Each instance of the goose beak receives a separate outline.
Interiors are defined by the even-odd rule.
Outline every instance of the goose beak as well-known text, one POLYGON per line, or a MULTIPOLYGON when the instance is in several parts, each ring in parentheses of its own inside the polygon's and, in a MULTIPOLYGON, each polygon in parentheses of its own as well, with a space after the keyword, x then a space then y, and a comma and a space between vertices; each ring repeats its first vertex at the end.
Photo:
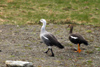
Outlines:
POLYGON ((40 20, 39 23, 41 23, 40 20))
POLYGON ((39 24, 41 24, 41 21, 39 21, 39 24))

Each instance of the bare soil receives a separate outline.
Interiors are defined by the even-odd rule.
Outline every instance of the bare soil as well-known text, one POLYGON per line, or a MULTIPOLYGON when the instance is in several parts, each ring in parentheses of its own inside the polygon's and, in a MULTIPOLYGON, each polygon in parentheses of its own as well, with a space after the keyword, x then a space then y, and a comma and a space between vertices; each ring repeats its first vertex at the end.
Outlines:
POLYGON ((55 35, 55 36, 61 44, 65 46, 65 48, 64 49, 60 49, 54 46, 55 47, 52 47, 55 54, 55 57, 50 57, 49 54, 47 54, 43 53, 47 50, 47 46, 43 43, 41 43, 40 37, 39 37, 41 25, 24 25, 20 26, 14 25, 0 25, 0 58, 0 67, 5 67, 5 61, 8 60, 22 60, 32 62, 35 67, 99 67, 100 65, 100 27, 90 26, 82 25, 78 25, 74 27, 73 33, 80 33, 89 43, 88 47, 83 44, 81 44, 81 46, 82 52, 80 53, 74 52, 73 49, 77 49, 77 45, 75 45, 69 41, 68 36, 69 38, 69 29, 66 29, 66 26, 68 25, 59 25, 49 24, 48 26, 47 24, 46 30, 50 32, 55 35))

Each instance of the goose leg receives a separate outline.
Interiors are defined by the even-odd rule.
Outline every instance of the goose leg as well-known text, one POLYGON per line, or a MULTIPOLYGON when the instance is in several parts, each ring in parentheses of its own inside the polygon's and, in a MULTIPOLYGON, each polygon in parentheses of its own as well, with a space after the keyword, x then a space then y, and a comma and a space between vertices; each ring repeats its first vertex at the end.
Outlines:
POLYGON ((51 46, 48 46, 48 50, 44 53, 48 53, 48 52, 51 48, 51 46))
POLYGON ((77 52, 81 53, 79 52, 81 52, 80 45, 81 44, 78 44, 78 48, 77 52))
POLYGON ((44 53, 49 53, 47 52, 51 49, 49 47, 48 50, 44 53))
POLYGON ((50 56, 54 57, 54 54, 52 48, 51 51, 52 55, 50 56))
POLYGON ((81 44, 78 44, 78 48, 77 51, 74 51, 80 53, 81 52, 80 45, 81 44))

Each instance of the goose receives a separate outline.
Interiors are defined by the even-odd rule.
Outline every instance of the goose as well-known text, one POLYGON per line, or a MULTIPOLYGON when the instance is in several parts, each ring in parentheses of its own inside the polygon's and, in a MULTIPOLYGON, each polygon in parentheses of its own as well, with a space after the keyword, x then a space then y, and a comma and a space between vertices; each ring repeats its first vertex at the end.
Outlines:
POLYGON ((52 54, 51 57, 54 57, 54 52, 53 54, 52 46, 56 46, 61 49, 65 48, 63 47, 65 46, 61 45, 60 41, 59 43, 58 41, 54 35, 49 32, 47 32, 45 28, 46 26, 46 20, 44 19, 40 19, 40 22, 44 23, 43 24, 42 28, 41 26, 40 38, 43 42, 45 44, 48 46, 48 50, 44 53, 48 53, 49 49, 50 50, 52 54))
POLYGON ((74 51, 80 53, 81 52, 80 45, 81 44, 83 43, 84 45, 88 45, 88 41, 85 40, 84 37, 79 34, 76 34, 72 33, 73 29, 73 25, 71 24, 69 25, 68 25, 67 29, 69 26, 70 30, 69 32, 70 36, 69 34, 69 39, 72 43, 77 44, 78 44, 78 48, 77 51, 74 51))

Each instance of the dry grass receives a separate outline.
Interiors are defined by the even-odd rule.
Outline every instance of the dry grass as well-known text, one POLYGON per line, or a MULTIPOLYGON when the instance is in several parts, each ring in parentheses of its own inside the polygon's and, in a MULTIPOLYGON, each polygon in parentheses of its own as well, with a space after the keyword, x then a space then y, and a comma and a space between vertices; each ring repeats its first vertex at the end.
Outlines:
POLYGON ((41 18, 45 18, 48 22, 49 23, 62 24, 73 23, 91 25, 95 25, 99 26, 100 24, 100 18, 99 20, 100 14, 99 12, 100 6, 99 4, 100 2, 99 0, 93 1, 95 0, 86 0, 88 1, 80 0, 82 1, 77 0, 73 1, 73 0, 72 1, 66 0, 56 0, 58 1, 50 0, 33 0, 35 1, 31 0, 17 0, 19 1, 13 0, 1 0, 0 3, 0 17, 2 24, 18 24, 20 25, 29 23, 27 24, 38 24, 38 22, 41 18))
POLYGON ((7 0, 7 3, 9 3, 13 2, 13 0, 7 0))

